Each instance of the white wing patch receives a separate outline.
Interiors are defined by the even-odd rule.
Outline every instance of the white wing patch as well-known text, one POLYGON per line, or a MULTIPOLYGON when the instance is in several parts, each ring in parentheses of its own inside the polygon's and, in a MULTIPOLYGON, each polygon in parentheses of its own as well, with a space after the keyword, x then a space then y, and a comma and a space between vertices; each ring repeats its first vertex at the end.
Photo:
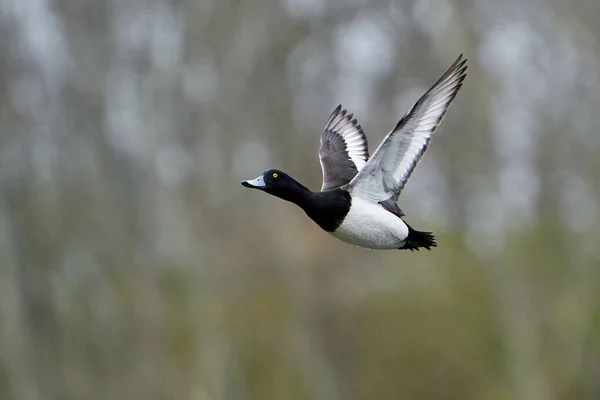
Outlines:
POLYGON ((368 145, 366 136, 355 118, 339 105, 332 113, 327 122, 324 130, 321 136, 321 145, 319 151, 319 156, 323 174, 323 183, 322 190, 328 190, 348 184, 364 166, 368 159, 368 145))
POLYGON ((374 201, 382 201, 392 198, 395 202, 427 148, 430 140, 460 88, 466 76, 466 60, 462 60, 462 54, 448 70, 432 87, 427 93, 423 95, 387 136, 363 169, 356 176, 350 183, 351 189, 374 201))
MULTIPOLYGON (((326 125, 324 130, 341 136, 346 145, 346 151, 350 159, 355 165, 357 170, 361 170, 368 160, 368 149, 367 138, 357 120, 353 118, 353 113, 348 114, 346 109, 342 110, 342 106, 338 105, 327 121, 326 125)), ((322 135, 322 142, 325 136, 326 135, 322 135)))

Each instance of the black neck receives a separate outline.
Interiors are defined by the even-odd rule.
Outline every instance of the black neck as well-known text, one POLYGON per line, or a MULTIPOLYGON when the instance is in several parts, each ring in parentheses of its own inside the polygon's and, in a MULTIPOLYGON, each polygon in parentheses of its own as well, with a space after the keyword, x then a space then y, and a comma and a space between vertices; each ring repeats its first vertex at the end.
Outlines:
POLYGON ((336 189, 325 192, 313 192, 289 176, 285 185, 265 189, 266 192, 287 201, 294 203, 304 210, 308 216, 320 226, 324 230, 331 232, 338 228, 347 214, 351 205, 351 198, 348 192, 340 189, 336 189))
POLYGON ((346 190, 337 189, 326 192, 312 192, 298 183, 298 186, 287 190, 272 194, 283 199, 294 203, 304 210, 308 216, 326 231, 331 232, 335 231, 340 225, 347 214, 351 205, 351 199, 349 194, 346 190))
POLYGON ((305 208, 310 197, 313 193, 307 188, 289 176, 290 183, 286 187, 269 189, 266 190, 268 193, 287 201, 292 202, 296 204, 302 208, 305 208))

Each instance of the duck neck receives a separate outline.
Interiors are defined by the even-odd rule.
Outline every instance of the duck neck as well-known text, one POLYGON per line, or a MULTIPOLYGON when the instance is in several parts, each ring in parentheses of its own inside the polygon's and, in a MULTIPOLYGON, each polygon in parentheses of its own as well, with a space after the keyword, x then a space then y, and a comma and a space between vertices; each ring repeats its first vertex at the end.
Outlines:
POLYGON ((279 189, 270 193, 284 200, 294 203, 300 207, 304 209, 308 204, 309 198, 313 193, 307 188, 290 177, 291 181, 290 185, 283 190, 279 189))

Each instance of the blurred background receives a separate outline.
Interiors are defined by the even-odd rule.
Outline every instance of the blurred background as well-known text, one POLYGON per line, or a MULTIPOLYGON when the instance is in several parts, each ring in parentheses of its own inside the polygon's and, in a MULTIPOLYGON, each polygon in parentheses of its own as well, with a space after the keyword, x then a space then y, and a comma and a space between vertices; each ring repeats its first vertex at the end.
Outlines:
POLYGON ((600 5, 599 1, 389 0, 128 0, 1 0, 0 17, 0 399, 74 399, 600 399, 600 157, 600 5), (319 229, 298 207, 238 184, 272 167, 284 170, 315 191, 322 186, 317 144, 326 119, 339 102, 355 113, 370 139, 370 151, 461 52, 469 59, 468 78, 399 201, 411 225, 435 233, 440 246, 430 252, 370 251, 343 244, 319 229))

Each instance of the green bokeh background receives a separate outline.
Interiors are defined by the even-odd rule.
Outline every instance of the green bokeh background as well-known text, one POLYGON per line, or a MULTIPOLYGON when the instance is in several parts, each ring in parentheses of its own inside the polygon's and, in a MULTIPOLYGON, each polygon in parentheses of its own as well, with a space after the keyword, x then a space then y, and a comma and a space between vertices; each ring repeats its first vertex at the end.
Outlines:
POLYGON ((597 1, 491 1, 267 0, 245 1, 222 0, 134 1, 7 0, 0 4, 0 371, 0 399, 328 399, 600 399, 600 160, 600 8, 597 1), (430 252, 370 251, 343 244, 322 231, 295 206, 238 185, 268 168, 281 168, 315 191, 322 185, 317 153, 319 134, 330 112, 339 102, 355 113, 370 139, 371 153, 393 125, 461 52, 470 59, 467 80, 399 201, 413 227, 435 232, 439 246, 430 252))

